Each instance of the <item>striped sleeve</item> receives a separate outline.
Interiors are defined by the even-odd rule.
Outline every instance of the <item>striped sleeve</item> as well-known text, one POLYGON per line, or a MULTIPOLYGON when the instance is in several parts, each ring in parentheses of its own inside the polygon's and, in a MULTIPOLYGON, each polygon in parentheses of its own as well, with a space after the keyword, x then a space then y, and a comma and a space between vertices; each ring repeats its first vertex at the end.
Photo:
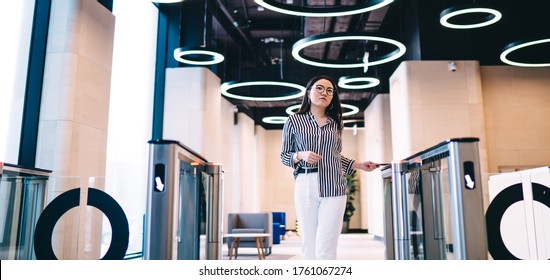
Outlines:
POLYGON ((282 142, 281 155, 281 162, 285 165, 291 167, 295 169, 298 163, 294 163, 293 158, 294 153, 295 155, 295 142, 293 130, 293 126, 290 118, 288 118, 284 125, 283 130, 282 142))
POLYGON ((342 167, 342 171, 347 175, 352 175, 350 174, 354 171, 353 170, 352 166, 355 160, 347 158, 348 157, 342 156, 341 157, 342 167))

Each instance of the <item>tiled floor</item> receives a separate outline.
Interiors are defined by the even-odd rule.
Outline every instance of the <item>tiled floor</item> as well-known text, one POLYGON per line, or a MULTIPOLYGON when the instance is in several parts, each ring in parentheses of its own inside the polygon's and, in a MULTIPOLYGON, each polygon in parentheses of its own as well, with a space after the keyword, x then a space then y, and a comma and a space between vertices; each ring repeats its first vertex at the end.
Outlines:
MULTIPOLYGON (((384 260, 384 245, 382 240, 373 237, 373 235, 361 233, 349 233, 340 235, 338 254, 337 259, 344 260, 384 260)), ((287 232, 285 240, 281 240, 280 244, 273 245, 271 254, 266 256, 266 260, 302 260, 300 249, 301 243, 300 237, 294 232, 287 232)), ((240 248, 239 253, 238 260, 258 260, 256 248, 240 248)), ((224 259, 228 259, 228 251, 227 244, 224 243, 222 257, 224 259)))

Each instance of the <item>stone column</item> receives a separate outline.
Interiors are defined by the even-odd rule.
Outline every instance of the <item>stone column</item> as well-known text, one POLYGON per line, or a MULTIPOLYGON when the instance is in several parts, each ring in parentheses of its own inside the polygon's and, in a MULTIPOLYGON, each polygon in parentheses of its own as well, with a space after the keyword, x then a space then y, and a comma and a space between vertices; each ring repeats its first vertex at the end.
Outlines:
POLYGON ((58 259, 100 259, 101 229, 102 215, 96 210, 86 206, 88 178, 95 178, 95 185, 105 177, 107 133, 115 18, 110 11, 94 0, 77 0, 73 1, 55 0, 52 3, 39 127, 36 162, 36 167, 53 170, 52 179, 49 186, 49 200, 69 189, 81 187, 81 206, 66 213, 56 228, 53 239, 54 250, 58 259), (91 215, 94 210, 99 214, 91 215))
MULTIPOLYGON (((379 94, 366 109, 364 113, 365 128, 364 147, 365 159, 380 163, 389 163, 392 159, 392 142, 390 112, 390 96, 387 94, 379 94)), ((384 198, 383 181, 380 169, 377 169, 371 172, 360 172, 361 176, 361 188, 367 191, 361 192, 362 200, 366 202, 362 208, 362 228, 368 228, 369 232, 380 237, 384 237, 384 225, 383 221, 384 215, 384 198)))

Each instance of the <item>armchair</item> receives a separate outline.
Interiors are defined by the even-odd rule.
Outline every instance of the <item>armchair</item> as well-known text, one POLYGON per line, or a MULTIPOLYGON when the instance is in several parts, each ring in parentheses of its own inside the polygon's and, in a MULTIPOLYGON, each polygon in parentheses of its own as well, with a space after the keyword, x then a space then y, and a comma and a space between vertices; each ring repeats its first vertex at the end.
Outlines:
MULTIPOLYGON (((228 213, 228 233, 269 233, 270 237, 264 239, 263 246, 267 256, 271 253, 271 249, 273 242, 273 225, 271 212, 261 212, 257 213, 228 213)), ((240 240, 239 247, 249 247, 256 248, 255 238, 241 238, 240 240)), ((232 242, 232 238, 227 238, 228 250, 232 242)))
POLYGON ((286 223, 285 212, 272 212, 273 224, 273 232, 274 236, 273 238, 274 244, 279 244, 281 237, 284 241, 284 237, 286 233, 286 223))

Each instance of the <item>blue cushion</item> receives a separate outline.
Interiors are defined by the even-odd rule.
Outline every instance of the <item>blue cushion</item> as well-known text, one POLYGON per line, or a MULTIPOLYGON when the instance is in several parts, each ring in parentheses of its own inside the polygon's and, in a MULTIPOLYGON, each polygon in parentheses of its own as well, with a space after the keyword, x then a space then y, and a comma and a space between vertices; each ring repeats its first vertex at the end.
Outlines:
POLYGON ((277 232, 274 228, 273 234, 275 238, 276 235, 279 235, 278 239, 280 236, 284 236, 286 232, 286 213, 284 212, 272 212, 272 217, 274 225, 276 222, 279 226, 279 230, 277 232))
POLYGON ((273 244, 280 244, 281 227, 279 223, 273 223, 273 244))

